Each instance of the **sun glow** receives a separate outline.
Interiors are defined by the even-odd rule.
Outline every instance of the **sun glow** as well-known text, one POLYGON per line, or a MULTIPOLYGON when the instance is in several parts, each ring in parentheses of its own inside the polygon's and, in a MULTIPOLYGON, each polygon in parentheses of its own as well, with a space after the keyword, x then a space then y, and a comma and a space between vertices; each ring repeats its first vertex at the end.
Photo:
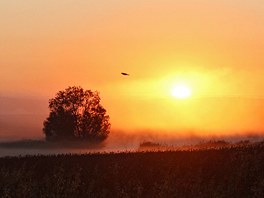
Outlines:
POLYGON ((191 95, 191 90, 187 85, 183 84, 178 84, 174 86, 171 90, 171 95, 176 98, 179 99, 185 99, 190 97, 191 95))

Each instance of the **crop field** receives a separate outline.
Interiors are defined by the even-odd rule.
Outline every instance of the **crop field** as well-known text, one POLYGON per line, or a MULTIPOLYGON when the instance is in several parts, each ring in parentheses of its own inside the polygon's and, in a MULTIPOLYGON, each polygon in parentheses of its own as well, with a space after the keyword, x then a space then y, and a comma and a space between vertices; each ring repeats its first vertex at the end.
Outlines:
POLYGON ((175 151, 147 151, 112 153, 95 153, 78 155, 74 154, 45 156, 41 155, 31 156, 9 157, 0 158, 0 197, 209 197, 264 197, 264 142, 254 143, 255 144, 215 148, 175 151))

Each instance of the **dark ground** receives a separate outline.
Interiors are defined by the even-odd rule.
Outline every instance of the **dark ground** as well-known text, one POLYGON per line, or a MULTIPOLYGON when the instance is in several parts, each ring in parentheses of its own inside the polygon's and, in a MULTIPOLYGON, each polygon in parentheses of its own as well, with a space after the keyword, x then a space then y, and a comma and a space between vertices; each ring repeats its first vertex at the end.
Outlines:
POLYGON ((124 153, 116 153, 73 155, 31 156, 17 157, 10 157, 0 158, 0 197, 191 197, 257 197, 264 197, 264 142, 253 144, 227 147, 214 149, 205 149, 189 151, 142 152, 124 153))

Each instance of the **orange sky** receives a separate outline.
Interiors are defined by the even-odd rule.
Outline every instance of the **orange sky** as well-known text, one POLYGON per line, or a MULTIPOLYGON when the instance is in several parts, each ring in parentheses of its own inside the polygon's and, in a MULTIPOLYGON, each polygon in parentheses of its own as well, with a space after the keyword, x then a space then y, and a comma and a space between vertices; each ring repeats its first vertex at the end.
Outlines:
MULTIPOLYGON (((264 69, 264 1, 258 0, 154 0, 150 1, 120 0, 54 0, 9 0, 0 2, 0 64, 1 68, 0 77, 0 96, 27 97, 42 99, 48 103, 48 99, 54 96, 56 92, 70 85, 79 85, 87 89, 98 90, 101 94, 102 101, 110 116, 113 129, 130 130, 201 131, 208 133, 223 133, 251 131, 263 131, 264 109, 263 79, 264 69), (193 96, 187 100, 177 100, 170 95, 171 87, 182 81, 188 84, 193 92, 193 96), (132 75, 128 77, 124 77, 119 74, 124 71, 132 75)), ((39 110, 34 108, 35 113, 43 113, 43 109, 39 110)), ((23 105, 17 104, 17 109, 24 109, 23 105)))

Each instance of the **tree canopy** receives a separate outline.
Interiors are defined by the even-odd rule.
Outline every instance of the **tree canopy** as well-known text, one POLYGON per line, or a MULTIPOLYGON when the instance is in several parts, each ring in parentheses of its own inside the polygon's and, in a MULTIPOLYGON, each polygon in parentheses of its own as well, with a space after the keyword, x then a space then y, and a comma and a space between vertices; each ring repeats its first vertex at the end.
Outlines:
POLYGON ((100 99, 98 91, 85 90, 78 86, 72 86, 74 87, 69 87, 64 90, 57 93, 55 97, 49 100, 49 107, 50 111, 49 116, 44 122, 44 126, 43 131, 45 135, 47 140, 82 140, 97 141, 99 142, 105 140, 108 136, 110 132, 110 126, 109 117, 106 113, 106 111, 100 103, 100 99))

